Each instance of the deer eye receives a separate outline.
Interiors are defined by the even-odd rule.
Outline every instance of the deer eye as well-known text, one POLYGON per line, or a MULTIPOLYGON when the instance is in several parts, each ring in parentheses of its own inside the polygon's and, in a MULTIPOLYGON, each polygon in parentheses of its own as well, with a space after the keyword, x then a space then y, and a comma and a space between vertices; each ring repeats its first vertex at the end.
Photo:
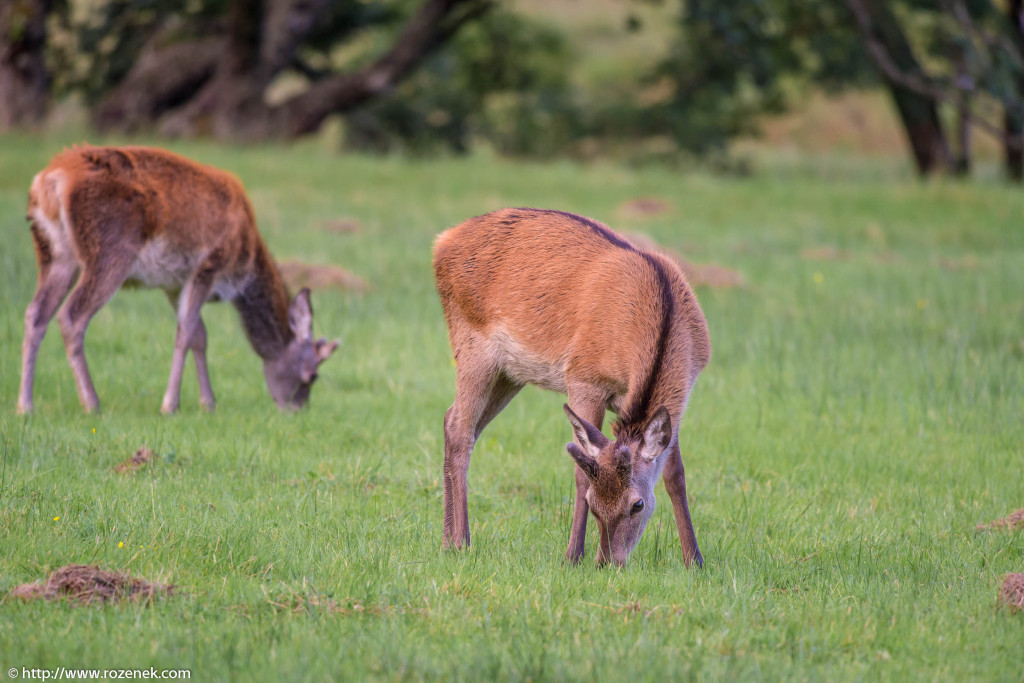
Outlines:
POLYGON ((638 499, 637 501, 633 503, 631 511, 632 514, 636 514, 642 510, 644 506, 644 502, 642 499, 638 499))

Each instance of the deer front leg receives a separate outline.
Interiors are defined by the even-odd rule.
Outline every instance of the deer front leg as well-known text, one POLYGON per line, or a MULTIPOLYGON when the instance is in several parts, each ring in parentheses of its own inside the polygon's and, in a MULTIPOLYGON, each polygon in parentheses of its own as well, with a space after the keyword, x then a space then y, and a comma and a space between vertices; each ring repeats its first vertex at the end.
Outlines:
POLYGON ((601 567, 609 563, 612 556, 610 549, 610 540, 606 524, 602 521, 598 519, 599 537, 599 546, 597 555, 595 559, 596 566, 601 567))
POLYGON ((697 544, 687 500, 684 469, 678 442, 671 450, 664 471, 664 479, 667 492, 671 500, 681 546, 684 563, 688 566, 695 562, 698 568, 703 566, 703 559, 697 544))
MULTIPOLYGON (((565 554, 566 561, 572 564, 578 563, 585 555, 586 532, 589 509, 586 496, 590 486, 590 482, 583 470, 576 465, 575 470, 576 493, 574 505, 573 518, 568 544, 565 554)), ((574 413, 601 429, 603 421, 605 400, 603 396, 595 394, 586 385, 569 387, 569 404, 574 413)))
MULTIPOLYGON (((179 406, 181 385, 185 359, 189 350, 195 343, 201 325, 200 310, 210 294, 211 283, 207 277, 195 277, 187 284, 179 297, 178 308, 178 322, 170 375, 166 391, 162 402, 161 413, 168 414, 176 412, 179 406)), ((206 372, 205 351, 205 326, 203 332, 203 350, 200 355, 195 354, 200 381, 201 400, 207 398, 203 395, 204 381, 211 401, 212 397, 206 372)))
POLYGON ((585 555, 585 546, 587 522, 589 507, 586 498, 590 483, 586 475, 580 467, 575 466, 575 488, 576 492, 573 513, 573 517, 568 544, 565 554, 566 561, 572 564, 577 564, 585 555))
MULTIPOLYGON (((213 412, 216 403, 209 377, 206 355, 207 343, 207 335, 205 326, 200 315, 193 335, 188 344, 188 348, 192 353, 196 368, 200 394, 200 406, 208 412, 213 412)), ((177 312, 180 293, 172 292, 167 292, 168 299, 177 312)))

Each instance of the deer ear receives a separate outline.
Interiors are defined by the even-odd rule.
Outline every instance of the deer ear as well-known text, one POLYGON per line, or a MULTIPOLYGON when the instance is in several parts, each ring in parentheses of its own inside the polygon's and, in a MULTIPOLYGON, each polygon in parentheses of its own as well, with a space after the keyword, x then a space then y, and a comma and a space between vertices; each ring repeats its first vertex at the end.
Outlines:
POLYGON ((655 413, 644 428, 643 435, 643 442, 640 448, 639 455, 648 461, 653 460, 660 456, 668 446, 672 435, 670 416, 666 408, 662 405, 655 413))
POLYGON ((566 447, 567 451, 576 463, 589 479, 593 481, 597 480, 599 472, 599 466, 597 460, 583 452, 575 443, 569 442, 566 447))
POLYGON ((316 343, 316 353, 317 363, 319 364, 325 361, 338 348, 339 344, 337 340, 329 342, 324 338, 320 338, 316 343))
POLYGON ((310 290, 304 287, 294 298, 289 306, 288 313, 289 325, 291 330, 296 337, 303 341, 312 339, 312 310, 310 298, 310 290))
POLYGON ((598 428, 576 415, 567 404, 563 404, 563 408, 572 425, 577 440, 582 447, 584 452, 595 458, 607 444, 608 440, 598 428))

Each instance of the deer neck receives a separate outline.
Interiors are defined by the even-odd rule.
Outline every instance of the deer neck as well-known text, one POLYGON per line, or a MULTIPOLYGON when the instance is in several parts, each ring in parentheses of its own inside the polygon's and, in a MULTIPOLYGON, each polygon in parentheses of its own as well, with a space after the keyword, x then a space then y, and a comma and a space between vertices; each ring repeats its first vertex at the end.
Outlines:
POLYGON ((289 324, 288 315, 289 297, 277 268, 265 249, 260 249, 256 256, 252 277, 233 302, 240 315, 244 330, 255 352, 265 361, 273 360, 279 357, 294 337, 289 324))

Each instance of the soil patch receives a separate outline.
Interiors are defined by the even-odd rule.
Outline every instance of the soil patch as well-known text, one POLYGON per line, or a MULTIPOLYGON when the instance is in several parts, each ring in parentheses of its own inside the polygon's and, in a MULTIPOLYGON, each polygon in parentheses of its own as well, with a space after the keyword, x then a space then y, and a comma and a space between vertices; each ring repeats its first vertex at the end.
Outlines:
POLYGON ((1024 528, 1024 507, 1003 518, 995 520, 986 524, 984 523, 978 525, 976 530, 997 529, 1005 529, 1010 530, 1020 528, 1024 528))
POLYGON ((976 270, 979 266, 979 259, 974 255, 970 254, 963 257, 957 258, 943 258, 939 260, 939 265, 946 270, 957 271, 967 271, 976 270))
POLYGON ((24 600, 42 599, 51 600, 65 598, 82 605, 124 601, 142 601, 149 602, 162 595, 171 595, 175 591, 175 586, 151 582, 132 577, 126 573, 106 571, 95 566, 77 565, 68 565, 54 571, 46 581, 19 585, 11 590, 10 596, 24 600))
POLYGON ((637 217, 645 217, 663 214, 668 212, 670 208, 669 204, 664 200, 651 197, 642 197, 631 200, 625 202, 619 206, 619 213, 624 216, 637 217))
POLYGON ((844 261, 849 259, 849 253, 834 246, 828 245, 806 248, 800 251, 801 259, 810 260, 844 261))
POLYGON ((1024 573, 1010 573, 1006 577, 999 591, 999 598, 1000 602, 1008 606, 1011 612, 1024 610, 1024 573))
POLYGON ((128 459, 120 463, 115 467, 115 471, 127 475, 133 474, 139 469, 156 459, 156 454, 146 446, 142 446, 128 459))
POLYGON ((329 232, 340 234, 354 234, 362 231, 362 226, 361 222, 353 218, 340 218, 322 222, 323 229, 329 232))
POLYGON ((331 265, 317 265, 304 263, 296 261, 283 261, 278 264, 282 276, 290 287, 295 290, 305 287, 316 290, 333 287, 340 289, 361 292, 368 290, 368 284, 361 278, 339 267, 331 265))
POLYGON ((691 286, 706 286, 718 288, 730 288, 747 286, 745 279, 739 271, 715 264, 703 264, 690 261, 674 250, 663 248, 647 235, 640 233, 622 233, 629 241, 641 250, 659 252, 674 260, 680 267, 691 286))

